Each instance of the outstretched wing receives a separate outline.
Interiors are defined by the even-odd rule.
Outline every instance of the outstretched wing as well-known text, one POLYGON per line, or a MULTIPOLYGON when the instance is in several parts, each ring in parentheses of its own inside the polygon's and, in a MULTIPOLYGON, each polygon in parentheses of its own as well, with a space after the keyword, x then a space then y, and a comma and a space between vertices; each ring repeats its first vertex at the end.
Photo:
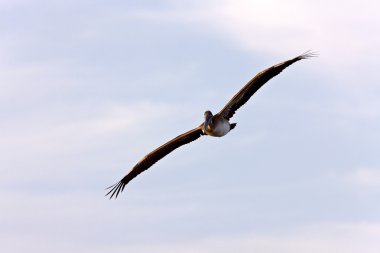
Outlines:
POLYGON ((277 75, 283 70, 292 64, 300 60, 310 58, 318 55, 312 52, 307 52, 303 54, 294 58, 273 66, 259 73, 254 77, 234 96, 218 114, 222 116, 227 119, 230 119, 238 109, 248 101, 252 95, 268 81, 272 78, 277 75))
POLYGON ((178 136, 170 141, 164 144, 145 156, 132 168, 128 174, 117 183, 107 188, 111 190, 105 196, 110 195, 110 199, 115 196, 116 199, 120 192, 121 193, 126 185, 134 178, 138 175, 152 166, 152 165, 177 148, 181 146, 191 142, 197 139, 203 135, 202 128, 203 124, 196 128, 178 136))

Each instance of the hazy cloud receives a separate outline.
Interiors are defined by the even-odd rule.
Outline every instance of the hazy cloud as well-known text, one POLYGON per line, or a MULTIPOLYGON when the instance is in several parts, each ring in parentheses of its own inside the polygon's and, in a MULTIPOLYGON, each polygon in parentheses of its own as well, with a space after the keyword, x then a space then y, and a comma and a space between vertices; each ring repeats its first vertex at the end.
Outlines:
POLYGON ((379 97, 378 51, 374 50, 380 42, 378 4, 374 1, 261 1, 144 1, 106 2, 98 1, 0 1, 0 137, 1 204, 0 241, 6 252, 218 252, 374 252, 380 247, 377 192, 379 184, 379 97), (104 188, 115 182, 144 155, 171 138, 201 123, 204 110, 218 111, 252 75, 278 62, 308 50, 317 50, 320 57, 294 65, 259 91, 232 119, 239 125, 225 138, 202 138, 175 151, 133 182, 117 201, 109 201, 104 197, 104 188))
POLYGON ((360 168, 348 174, 345 179, 349 183, 357 186, 366 187, 374 187, 380 189, 380 169, 370 168, 360 168))

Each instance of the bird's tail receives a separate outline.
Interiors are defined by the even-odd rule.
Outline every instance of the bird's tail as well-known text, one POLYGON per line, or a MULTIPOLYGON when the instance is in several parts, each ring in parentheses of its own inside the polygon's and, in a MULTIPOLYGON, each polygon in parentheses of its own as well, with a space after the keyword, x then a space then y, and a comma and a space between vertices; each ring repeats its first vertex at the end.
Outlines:
POLYGON ((231 124, 230 125, 230 130, 234 129, 237 123, 233 123, 231 124))

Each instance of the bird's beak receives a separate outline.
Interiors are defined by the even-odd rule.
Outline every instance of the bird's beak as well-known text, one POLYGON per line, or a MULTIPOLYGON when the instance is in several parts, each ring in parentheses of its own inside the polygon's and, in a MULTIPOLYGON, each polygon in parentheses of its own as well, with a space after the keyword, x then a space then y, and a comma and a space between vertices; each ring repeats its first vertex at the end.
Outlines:
POLYGON ((205 132, 207 130, 209 123, 210 122, 206 119, 204 123, 203 132, 205 132))

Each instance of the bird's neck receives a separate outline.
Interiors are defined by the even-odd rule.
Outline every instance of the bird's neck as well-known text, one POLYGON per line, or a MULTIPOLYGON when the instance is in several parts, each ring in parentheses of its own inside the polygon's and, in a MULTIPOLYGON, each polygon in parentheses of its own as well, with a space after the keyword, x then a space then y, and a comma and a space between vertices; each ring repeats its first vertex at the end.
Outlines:
POLYGON ((205 132, 210 124, 211 126, 212 124, 212 116, 210 116, 206 118, 204 123, 204 127, 203 128, 205 132))

